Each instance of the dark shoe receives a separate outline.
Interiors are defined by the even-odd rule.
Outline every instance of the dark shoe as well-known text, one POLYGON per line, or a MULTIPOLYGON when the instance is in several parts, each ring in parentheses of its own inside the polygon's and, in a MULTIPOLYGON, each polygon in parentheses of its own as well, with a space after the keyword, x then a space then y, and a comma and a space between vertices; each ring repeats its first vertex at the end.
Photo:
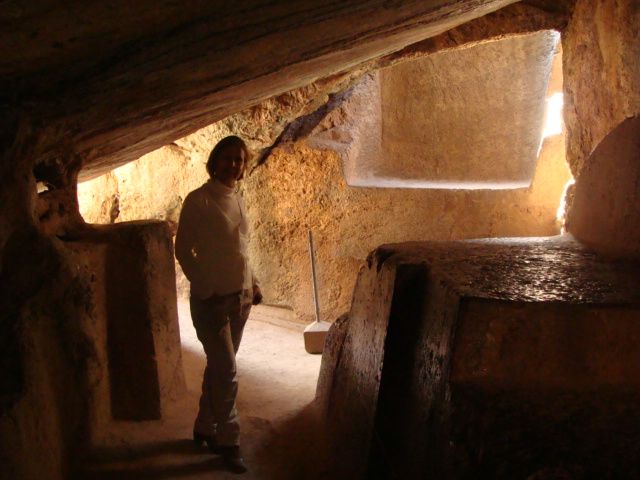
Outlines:
POLYGON ((199 433, 194 430, 193 433, 193 439, 194 443, 198 446, 202 446, 205 442, 209 445, 213 441, 213 437, 209 435, 199 433))
POLYGON ((220 451, 220 455, 222 455, 224 463, 228 470, 234 473, 240 474, 247 472, 247 467, 241 454, 239 446, 217 446, 220 451))
POLYGON ((216 455, 222 455, 224 447, 218 445, 215 436, 210 436, 206 441, 208 448, 210 453, 216 455))

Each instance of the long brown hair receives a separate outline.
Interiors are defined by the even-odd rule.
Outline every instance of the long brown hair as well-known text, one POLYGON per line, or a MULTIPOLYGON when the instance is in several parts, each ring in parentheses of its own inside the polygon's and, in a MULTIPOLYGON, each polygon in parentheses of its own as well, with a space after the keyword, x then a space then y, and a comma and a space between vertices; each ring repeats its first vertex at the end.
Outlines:
POLYGON ((245 159, 241 174, 237 180, 242 179, 246 170, 250 157, 249 149, 243 139, 235 135, 231 135, 220 140, 214 147, 209 156, 206 166, 207 171, 212 179, 214 178, 215 164, 221 152, 226 148, 230 146, 236 146, 241 148, 244 152, 245 159))

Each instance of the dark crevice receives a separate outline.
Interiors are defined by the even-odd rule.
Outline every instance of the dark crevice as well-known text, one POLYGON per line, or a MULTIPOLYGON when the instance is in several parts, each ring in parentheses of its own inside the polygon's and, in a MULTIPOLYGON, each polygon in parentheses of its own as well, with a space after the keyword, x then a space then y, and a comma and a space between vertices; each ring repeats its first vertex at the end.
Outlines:
POLYGON ((349 99, 353 92, 353 86, 343 91, 329 95, 328 101, 312 113, 297 118, 286 125, 273 144, 263 149, 260 153, 255 165, 250 172, 250 176, 255 169, 264 164, 274 149, 280 146, 298 141, 309 136, 316 126, 329 114, 342 105, 345 101, 349 99))
POLYGON ((367 478, 385 480, 405 478, 419 478, 407 474, 408 466, 405 460, 412 439, 406 437, 407 425, 412 421, 410 408, 415 357, 419 354, 418 343, 423 320, 423 311, 428 282, 428 272, 424 266, 402 265, 397 271, 384 350, 384 357, 378 402, 369 461, 367 478))

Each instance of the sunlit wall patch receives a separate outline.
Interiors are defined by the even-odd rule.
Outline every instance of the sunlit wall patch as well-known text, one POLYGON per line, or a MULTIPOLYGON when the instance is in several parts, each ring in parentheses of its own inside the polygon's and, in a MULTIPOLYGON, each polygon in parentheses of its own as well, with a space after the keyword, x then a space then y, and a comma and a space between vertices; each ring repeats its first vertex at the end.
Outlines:
MULTIPOLYGON (((328 131, 321 132, 312 139, 317 146, 334 149, 342 155, 345 179, 350 186, 359 187, 472 190, 502 190, 528 188, 532 182, 538 161, 542 132, 546 129, 544 120, 561 112, 561 97, 551 96, 558 85, 550 81, 552 72, 561 78, 562 72, 555 68, 559 58, 559 32, 548 30, 492 40, 469 46, 442 51, 413 60, 402 62, 370 75, 355 88, 350 98, 349 118, 343 118, 328 131), (550 113, 545 116, 548 104, 550 113)), ((548 127, 556 132, 557 120, 548 127)))

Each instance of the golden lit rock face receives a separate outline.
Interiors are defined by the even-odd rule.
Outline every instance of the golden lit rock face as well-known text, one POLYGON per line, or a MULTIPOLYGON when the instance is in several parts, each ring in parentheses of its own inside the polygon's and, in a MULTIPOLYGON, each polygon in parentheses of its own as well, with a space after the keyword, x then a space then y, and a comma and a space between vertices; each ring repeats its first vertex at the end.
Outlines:
MULTIPOLYGON (((266 162, 243 181, 242 187, 253 232, 250 244, 251 257, 267 302, 291 306, 301 319, 311 321, 313 308, 306 237, 308 229, 312 229, 317 239, 318 268, 322 318, 331 322, 348 309, 358 269, 370 251, 385 242, 399 242, 423 238, 443 240, 480 237, 552 235, 560 232, 554 216, 569 173, 564 157, 564 142, 561 136, 545 139, 531 189, 492 191, 357 188, 348 186, 343 175, 343 159, 333 151, 311 149, 302 142, 276 149, 266 162)), ((176 146, 165 147, 106 175, 79 185, 81 213, 89 223, 110 223, 115 207, 119 213, 117 222, 150 218, 177 221, 181 204, 187 193, 208 179, 204 166, 210 148, 225 131, 216 124, 204 130, 176 142, 176 146)), ((188 296, 188 283, 181 274, 177 276, 179 293, 188 296)), ((333 124, 335 117, 329 117, 326 124, 333 124)))
MULTIPOLYGON (((640 112, 638 13, 637 0, 579 0, 566 30, 572 1, 532 0, 483 16, 513 1, 328 2, 268 2, 264 9, 250 8, 259 2, 242 3, 251 16, 228 2, 123 1, 57 5, 48 0, 8 1, 0 14, 0 273, 0 364, 8 374, 0 375, 0 478, 64 478, 86 442, 89 382, 107 382, 103 351, 97 357, 85 326, 105 327, 95 302, 106 291, 105 264, 99 258, 111 243, 96 244, 78 215, 74 184, 81 164, 86 179, 165 146, 160 156, 183 170, 180 182, 164 177, 149 164, 138 172, 156 191, 143 199, 114 175, 106 182, 93 215, 109 222, 127 217, 127 205, 139 204, 138 212, 149 218, 145 204, 158 206, 152 217, 174 221, 181 197, 203 178, 200 157, 210 146, 195 142, 193 158, 181 151, 193 148, 178 139, 223 118, 229 122, 224 128, 252 138, 260 149, 269 146, 287 122, 314 110, 329 94, 342 90, 362 73, 408 58, 512 34, 559 28, 563 34, 569 160, 575 174, 585 173, 573 214, 576 235, 595 248, 637 254, 636 191, 627 183, 636 178, 637 161, 616 149, 587 163, 592 152, 614 128, 640 112), (38 196, 35 181, 52 181, 59 190, 38 196)), ((553 216, 563 182, 557 182, 561 168, 546 179, 544 154, 530 190, 509 193, 348 190, 341 177, 342 156, 296 142, 283 146, 246 180, 244 194, 252 205, 253 239, 256 267, 271 287, 270 298, 293 306, 302 317, 311 312, 308 265, 301 241, 312 226, 322 247, 318 257, 326 261, 323 316, 330 321, 348 307, 358 265, 369 250, 386 241, 508 235, 545 235, 557 232, 553 216)), ((370 346, 385 339, 373 313, 390 302, 391 286, 376 287, 376 271, 359 291, 372 293, 371 301, 356 301, 362 337, 349 337, 352 344, 362 341, 351 362, 371 393, 381 369, 369 368, 382 352, 370 346)), ((169 226, 165 225, 154 253, 162 262, 163 288, 155 294, 166 299, 173 288, 169 226)), ((174 328, 159 333, 172 338, 171 360, 159 360, 160 397, 164 378, 171 384, 171 362, 179 363, 174 328)), ((541 249, 542 266, 532 281, 553 289, 554 267, 545 262, 547 250, 541 249)), ((569 272, 559 280, 579 297, 592 286, 569 272)), ((633 420, 609 435, 577 436, 590 439, 616 438, 633 420)), ((150 314, 168 320, 175 315, 167 310, 150 314)), ((110 413, 100 408, 100 421, 111 422, 110 413)), ((355 391, 356 410, 361 408, 362 391, 355 391)), ((513 271, 514 261, 505 261, 503 273, 513 271)), ((605 284, 614 293, 624 291, 624 286, 605 284)), ((607 402, 595 411, 609 412, 607 402)), ((561 141, 547 143, 562 149, 561 141)), ((392 280, 389 268, 381 273, 392 280)))
POLYGON ((582 242, 594 249, 616 256, 640 256, 640 115, 625 120, 604 139, 586 161, 575 188, 575 193, 567 221, 567 230, 582 242))
POLYGON ((569 26, 563 38, 565 107, 564 111, 567 133, 567 159, 576 179, 574 204, 569 203, 568 215, 569 231, 592 248, 614 255, 640 255, 638 216, 638 117, 640 113, 640 13, 637 2, 608 0, 600 2, 578 0, 569 26))
POLYGON ((596 2, 589 0, 577 0, 571 21, 563 36, 565 108, 564 112, 567 129, 567 156, 573 173, 579 183, 579 175, 590 154, 609 132, 626 118, 640 114, 640 10, 636 1, 630 0, 621 1, 607 0, 596 2))
POLYGON ((548 31, 528 35, 514 36, 466 48, 450 50, 380 71, 381 156, 375 163, 360 165, 362 177, 370 176, 393 182, 405 180, 420 185, 447 188, 511 188, 528 186, 533 176, 541 137, 547 87, 558 34, 548 31))
MULTIPOLYGON (((411 240, 416 238, 447 239, 507 235, 541 235, 559 233, 554 219, 562 188, 568 177, 563 158, 564 145, 561 139, 549 139, 545 144, 534 184, 529 190, 499 193, 483 192, 430 192, 395 189, 383 193, 372 189, 350 191, 345 185, 342 173, 353 180, 355 165, 352 152, 384 161, 383 153, 368 148, 368 143, 380 142, 382 121, 371 110, 380 109, 380 98, 369 89, 357 86, 342 105, 311 133, 308 144, 316 147, 337 149, 341 157, 308 149, 301 142, 277 149, 264 165, 247 177, 244 189, 256 230, 252 243, 253 256, 269 302, 291 306, 301 318, 310 318, 311 310, 307 254, 303 240, 307 228, 319 230, 325 244, 320 247, 324 272, 322 294, 323 318, 331 321, 347 309, 359 264, 370 250, 383 242, 411 240), (416 221, 416 204, 421 205, 416 221), (395 221, 387 219, 390 210, 395 221)), ((207 180, 204 163, 211 146, 225 134, 237 133, 246 138, 255 152, 270 146, 291 119, 311 112, 327 99, 327 95, 352 84, 360 73, 356 72, 318 82, 271 99, 220 121, 94 181, 93 185, 80 184, 81 208, 86 221, 101 223, 148 218, 177 221, 182 200, 189 191, 207 180)), ((466 51, 451 48, 480 40, 483 35, 494 35, 548 25, 528 7, 517 5, 495 15, 495 20, 482 18, 464 25, 430 44, 387 58, 389 76, 394 71, 397 85, 386 97, 389 104, 393 104, 393 94, 410 96, 416 92, 400 83, 410 63, 401 61, 437 48, 448 48, 447 53, 434 55, 452 59, 466 51)), ((527 48, 546 49, 549 32, 511 37, 490 44, 491 58, 499 58, 503 68, 508 62, 504 59, 527 48)), ((394 158, 389 164, 414 173, 422 158, 394 158)), ((455 158, 449 158, 447 143, 435 145, 443 155, 442 166, 460 169, 455 158)), ((497 147, 499 143, 487 135, 486 141, 495 143, 496 157, 513 159, 497 147)), ((179 273, 178 282, 180 294, 187 295, 189 285, 179 273)), ((445 81, 437 78, 421 78, 428 88, 445 81)), ((476 61, 474 68, 493 72, 495 65, 481 65, 476 61)), ((365 176, 372 165, 360 165, 360 174, 365 176)), ((454 61, 458 75, 464 75, 464 68, 454 61)), ((432 63, 431 56, 414 61, 432 63)), ((96 173, 90 169, 82 172, 85 177, 96 173)), ((490 89, 494 86, 488 79, 483 88, 490 89)), ((359 70, 373 68, 375 61, 359 70)), ((516 139, 515 143, 524 135, 516 131, 516 139)), ((541 55, 540 62, 548 62, 547 56, 541 55)), ((435 75, 448 65, 430 72, 435 75)), ((493 159, 487 171, 498 162, 493 159)), ((537 110, 544 103, 538 98, 537 110)), ((470 47, 470 53, 482 47, 470 47)), ((518 65, 524 72, 528 65, 518 65)))
POLYGON ((263 284, 268 301, 292 306, 301 317, 311 319, 313 310, 305 232, 311 227, 317 240, 318 271, 323 319, 332 321, 348 309, 358 268, 368 253, 378 245, 387 242, 400 242, 423 238, 442 240, 487 237, 553 235, 560 232, 555 220, 556 211, 564 185, 569 176, 563 153, 563 138, 550 138, 545 144, 531 189, 495 191, 460 191, 407 189, 354 188, 345 184, 339 156, 331 151, 315 151, 298 144, 291 151, 277 150, 265 165, 246 180, 243 188, 253 229, 251 252, 255 268, 263 284))
POLYGON ((445 51, 400 63, 370 74, 352 88, 342 108, 331 116, 331 122, 317 128, 310 140, 316 145, 340 150, 343 156, 345 176, 350 186, 375 187, 464 189, 496 189, 525 188, 530 185, 538 158, 542 135, 546 95, 561 86, 561 69, 554 69, 555 78, 550 78, 558 37, 556 32, 544 31, 539 33, 506 37, 500 40, 445 51))

